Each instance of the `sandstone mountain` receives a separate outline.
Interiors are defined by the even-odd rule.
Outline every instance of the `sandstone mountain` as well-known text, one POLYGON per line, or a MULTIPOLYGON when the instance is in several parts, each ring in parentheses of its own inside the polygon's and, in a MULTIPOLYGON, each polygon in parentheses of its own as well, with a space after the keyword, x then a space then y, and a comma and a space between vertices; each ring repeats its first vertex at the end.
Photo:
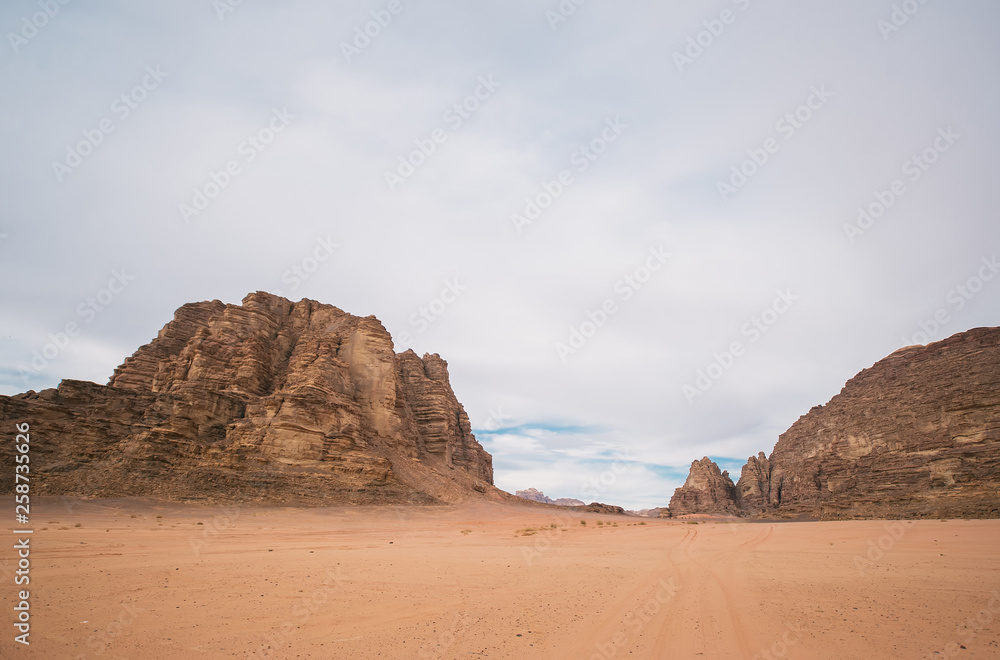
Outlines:
POLYGON ((678 489, 671 501, 671 513, 739 513, 743 515, 836 518, 883 517, 1000 517, 1000 328, 977 328, 932 344, 901 349, 855 376, 825 406, 816 406, 780 435, 771 455, 750 457, 734 490, 718 475, 718 467, 706 459, 694 463, 686 486, 678 489))
POLYGON ((736 499, 736 488, 727 471, 721 471, 717 464, 705 457, 699 461, 693 461, 684 486, 676 489, 668 508, 670 515, 674 516, 695 513, 737 514, 739 510, 736 499))
POLYGON ((561 506, 583 506, 586 504, 579 500, 571 498, 561 498, 553 500, 540 491, 534 488, 527 488, 529 489, 516 491, 515 495, 521 498, 543 503, 561 506))
MULTIPOLYGON (((178 500, 361 503, 451 502, 473 497, 510 498, 493 486, 492 458, 475 440, 468 417, 452 391, 446 362, 437 355, 395 354, 391 336, 374 316, 359 318, 334 307, 306 299, 296 302, 258 291, 234 306, 215 301, 183 305, 155 339, 119 365, 107 386, 65 379, 58 388, 0 398, 0 421, 9 434, 16 421, 31 425, 32 493, 105 497, 136 496, 178 500)), ((0 492, 13 493, 13 456, 10 448, 4 453, 0 492)))

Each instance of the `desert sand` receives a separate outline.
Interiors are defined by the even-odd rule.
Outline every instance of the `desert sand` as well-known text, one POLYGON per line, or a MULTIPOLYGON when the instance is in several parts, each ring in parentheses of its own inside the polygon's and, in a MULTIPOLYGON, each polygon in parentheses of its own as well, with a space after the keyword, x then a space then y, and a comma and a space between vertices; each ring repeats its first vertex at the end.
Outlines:
MULTIPOLYGON (((623 658, 1000 658, 1000 520, 789 522, 748 522, 716 519, 658 520, 496 504, 437 507, 346 507, 311 509, 46 499, 33 502, 31 647, 16 644, 10 622, 0 641, 0 656, 31 658, 623 658)), ((0 556, 3 608, 12 622, 14 554, 9 546, 0 556)))

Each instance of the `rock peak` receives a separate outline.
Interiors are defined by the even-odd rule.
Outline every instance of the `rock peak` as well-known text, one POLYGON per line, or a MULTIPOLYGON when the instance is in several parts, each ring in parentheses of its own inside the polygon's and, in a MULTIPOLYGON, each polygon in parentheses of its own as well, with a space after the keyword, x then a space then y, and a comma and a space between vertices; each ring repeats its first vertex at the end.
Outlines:
POLYGON ((804 516, 823 518, 1000 517, 1000 328, 976 328, 927 345, 901 348, 855 376, 827 404, 813 407, 780 436, 769 458, 762 452, 748 458, 735 489, 730 495, 724 475, 707 458, 693 463, 688 479, 671 500, 671 513, 726 513, 734 510, 743 515, 804 516))
MULTIPOLYGON (((436 354, 394 353, 391 337, 375 316, 360 318, 333 306, 306 299, 295 302, 261 291, 248 294, 238 306, 216 300, 182 305, 157 336, 116 368, 107 386, 71 381, 32 396, 0 397, 0 419, 31 418, 33 430, 59 441, 39 457, 35 486, 40 493, 222 500, 254 498, 272 501, 362 502, 455 501, 472 496, 503 497, 493 486, 492 459, 473 436, 469 419, 452 390, 445 361, 436 354)), ((6 493, 13 488, 10 469, 0 483, 6 493)))

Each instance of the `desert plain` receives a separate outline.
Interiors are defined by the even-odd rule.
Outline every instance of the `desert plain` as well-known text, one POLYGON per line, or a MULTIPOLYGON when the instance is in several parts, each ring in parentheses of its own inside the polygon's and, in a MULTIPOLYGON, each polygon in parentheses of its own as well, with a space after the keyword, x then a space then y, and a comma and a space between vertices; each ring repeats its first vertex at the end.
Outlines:
MULTIPOLYGON (((578 513, 572 509, 477 502, 469 505, 301 508, 245 505, 207 506, 146 501, 39 498, 33 512, 30 647, 15 643, 11 623, 0 641, 0 656, 31 658, 451 658, 538 659, 679 658, 999 658, 1000 650, 1000 520, 756 522, 704 517, 684 520, 578 513)), ((8 547, 0 557, 4 582, 11 582, 16 554, 8 547)), ((12 622, 13 590, 3 589, 3 608, 12 622)))

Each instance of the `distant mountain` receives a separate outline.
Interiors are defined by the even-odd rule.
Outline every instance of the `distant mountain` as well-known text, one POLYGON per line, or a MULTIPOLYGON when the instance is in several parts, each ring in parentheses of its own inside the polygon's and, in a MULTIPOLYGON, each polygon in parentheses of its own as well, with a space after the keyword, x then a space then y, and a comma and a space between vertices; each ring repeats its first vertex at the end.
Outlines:
POLYGON ((561 498, 553 500, 546 496, 542 492, 532 488, 527 488, 529 489, 516 491, 516 496, 521 498, 543 503, 564 506, 583 506, 586 504, 579 500, 571 498, 561 498))
POLYGON ((661 512, 665 512, 668 510, 666 506, 661 508, 652 508, 637 510, 627 510, 626 513, 630 515, 641 517, 659 518, 661 512))

